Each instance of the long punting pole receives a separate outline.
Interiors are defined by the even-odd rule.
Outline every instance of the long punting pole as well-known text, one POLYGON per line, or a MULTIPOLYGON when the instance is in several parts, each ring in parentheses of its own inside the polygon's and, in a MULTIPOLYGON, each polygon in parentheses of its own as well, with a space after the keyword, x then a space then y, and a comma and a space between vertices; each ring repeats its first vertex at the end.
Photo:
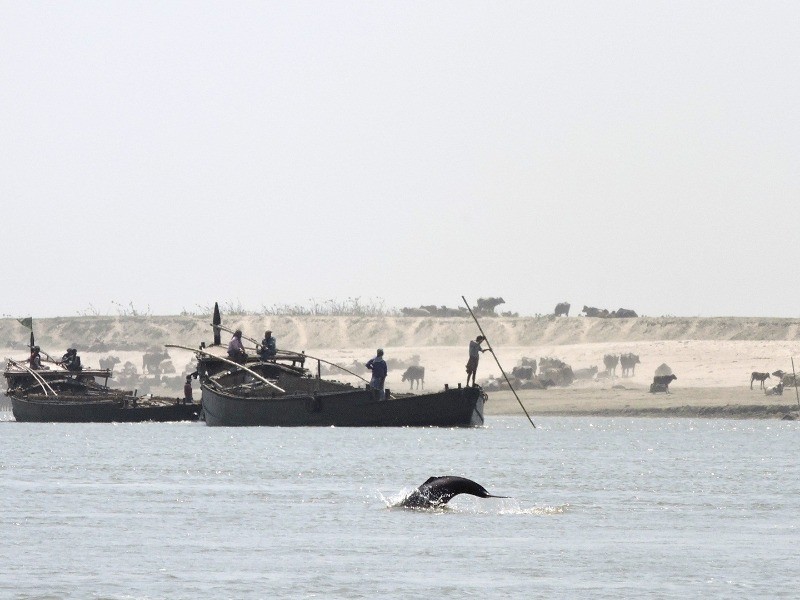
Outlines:
POLYGON ((795 371, 794 362, 792 356, 791 360, 793 371, 793 375, 795 386, 796 394, 798 405, 798 411, 800 414, 800 392, 798 392, 798 386, 797 377, 795 371))
POLYGON ((488 348, 495 360, 511 390, 529 421, 534 428, 536 427, 529 414, 517 394, 506 373, 502 367, 485 333, 465 297, 462 294, 462 298, 470 314, 474 320, 484 339, 487 343, 488 348))
POLYGON ((52 387, 48 384, 44 378, 33 370, 16 361, 10 360, 11 363, 27 371, 42 388, 45 394, 48 395, 48 389, 54 396, 58 395, 52 387))
POLYGON ((172 344, 165 344, 165 347, 170 348, 178 348, 205 355, 229 364, 241 369, 249 373, 258 379, 275 389, 285 394, 285 390, 274 384, 256 372, 243 365, 227 359, 223 358, 202 350, 185 346, 172 344))
MULTIPOLYGON (((281 349, 281 352, 285 352, 319 361, 326 364, 336 367, 347 373, 352 375, 360 379, 366 383, 370 383, 366 379, 355 373, 335 363, 303 353, 299 353, 295 351, 281 349)), ((253 343, 257 346, 262 344, 254 339, 244 335, 242 335, 243 338, 253 343)), ((230 333, 234 331, 219 324, 212 326, 230 333)))

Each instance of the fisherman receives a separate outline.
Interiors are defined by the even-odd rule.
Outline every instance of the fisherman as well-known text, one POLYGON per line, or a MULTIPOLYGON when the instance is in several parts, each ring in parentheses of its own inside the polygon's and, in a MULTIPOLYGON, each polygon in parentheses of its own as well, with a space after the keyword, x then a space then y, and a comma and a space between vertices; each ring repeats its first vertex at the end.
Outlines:
POLYGON ((71 371, 81 371, 82 369, 80 357, 77 354, 77 349, 73 348, 69 348, 62 358, 60 364, 68 370, 71 371))
POLYGON ((184 395, 183 404, 193 404, 193 393, 191 381, 191 375, 187 375, 184 386, 184 395))
POLYGON ((473 387, 477 385, 476 380, 476 373, 479 361, 480 353, 487 351, 488 349, 481 348, 480 345, 485 339, 485 337, 479 334, 474 341, 470 341, 469 346, 469 357, 466 365, 467 379, 466 385, 469 387, 470 377, 472 378, 473 387))
POLYGON ((241 340, 242 334, 241 330, 237 329, 234 333, 228 345, 227 354, 230 359, 240 364, 244 364, 246 361, 247 355, 241 340))
POLYGON ((41 370, 45 368, 41 363, 40 348, 39 346, 33 346, 31 349, 31 353, 29 359, 29 365, 30 369, 35 370, 41 370))
POLYGON ((274 360, 277 353, 276 344, 276 340, 272 335, 272 330, 266 330, 264 336, 264 338, 261 343, 259 355, 262 360, 274 360))
POLYGON ((379 348, 377 351, 377 355, 366 363, 366 368, 372 371, 372 375, 370 383, 371 388, 378 391, 379 400, 384 400, 385 394, 384 382, 388 373, 388 368, 386 363, 383 358, 384 350, 379 348))

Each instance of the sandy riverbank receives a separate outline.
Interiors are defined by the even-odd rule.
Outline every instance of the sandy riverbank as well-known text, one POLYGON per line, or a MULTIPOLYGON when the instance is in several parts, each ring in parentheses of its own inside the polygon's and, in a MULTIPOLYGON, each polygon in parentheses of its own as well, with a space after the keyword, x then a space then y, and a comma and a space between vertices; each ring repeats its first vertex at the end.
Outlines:
MULTIPOLYGON (((754 419, 778 419, 798 416, 798 403, 793 389, 787 389, 783 396, 766 396, 759 390, 746 387, 680 388, 668 395, 663 393, 651 394, 645 388, 635 387, 593 389, 589 388, 565 388, 542 390, 522 390, 517 392, 521 401, 535 422, 537 416, 678 417, 754 419)), ((523 415, 520 405, 510 391, 490 393, 485 411, 487 416, 512 415, 523 415)))
MULTIPOLYGON (((783 396, 766 396, 758 388, 750 390, 750 374, 754 372, 792 371, 791 357, 800 357, 800 319, 714 317, 710 318, 672 317, 625 319, 557 318, 547 317, 486 318, 483 324, 503 368, 508 372, 524 358, 555 357, 578 369, 596 366, 602 369, 604 354, 636 353, 641 358, 633 376, 593 381, 579 381, 569 387, 519 391, 521 398, 532 415, 561 414, 654 416, 659 415, 724 417, 779 418, 797 408, 794 389, 786 389, 783 396), (679 378, 670 387, 672 394, 649 394, 648 389, 656 368, 665 362, 679 378)), ((367 378, 363 364, 382 346, 391 367, 386 386, 395 391, 408 391, 408 383, 401 381, 405 366, 416 363, 425 367, 425 391, 465 383, 466 344, 478 334, 473 321, 463 318, 276 316, 223 316, 223 322, 259 339, 267 327, 276 333, 279 348, 300 351, 338 363, 367 378)), ((143 352, 162 349, 169 343, 195 347, 202 341, 211 342, 210 316, 158 316, 150 317, 70 317, 34 320, 36 342, 58 357, 68 347, 78 348, 85 365, 96 365, 107 356, 118 358, 117 373, 128 361, 141 372, 143 352)), ((13 319, 0 319, 0 346, 6 356, 24 361, 30 331, 13 319)), ((521 414, 521 409, 510 392, 491 392, 486 414, 521 414)), ((181 375, 191 368, 192 352, 169 350, 176 385, 182 385, 181 375)), ((479 381, 501 377, 500 368, 490 353, 484 353, 478 371, 479 381)), ((346 373, 330 371, 325 375, 360 385, 364 382, 346 373)), ((315 371, 317 362, 308 360, 306 366, 315 371)), ((766 382, 773 386, 778 380, 772 377, 766 382)))

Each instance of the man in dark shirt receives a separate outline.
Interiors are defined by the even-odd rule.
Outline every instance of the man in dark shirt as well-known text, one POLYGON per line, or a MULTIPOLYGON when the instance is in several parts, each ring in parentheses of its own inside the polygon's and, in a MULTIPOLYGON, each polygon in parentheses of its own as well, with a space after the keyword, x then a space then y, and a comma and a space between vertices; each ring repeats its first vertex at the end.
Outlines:
POLYGON ((193 393, 191 381, 191 375, 187 375, 185 380, 184 389, 184 395, 183 404, 193 404, 193 393))
POLYGON ((476 375, 480 354, 488 349, 480 348, 480 344, 485 340, 484 336, 480 335, 474 341, 470 341, 469 346, 469 354, 468 361, 466 365, 467 377, 466 385, 469 386, 471 377, 473 386, 477 385, 476 380, 476 375))
POLYGON ((82 371, 81 361, 77 354, 77 349, 73 348, 69 348, 66 353, 62 356, 61 365, 65 368, 70 371, 82 371))
POLYGON ((384 400, 385 394, 385 390, 384 385, 386 377, 388 373, 388 368, 386 363, 383 358, 384 353, 383 349, 377 349, 377 355, 366 363, 366 367, 372 372, 372 377, 369 386, 378 391, 379 400, 384 400))
POLYGON ((263 360, 273 360, 277 354, 276 343, 276 339, 272 335, 272 330, 267 330, 261 344, 260 353, 260 358, 263 360))

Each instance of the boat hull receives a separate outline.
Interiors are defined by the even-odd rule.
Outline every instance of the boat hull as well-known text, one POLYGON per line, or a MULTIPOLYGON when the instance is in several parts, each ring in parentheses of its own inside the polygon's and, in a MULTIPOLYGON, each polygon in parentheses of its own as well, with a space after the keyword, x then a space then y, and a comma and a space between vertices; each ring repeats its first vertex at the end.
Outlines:
POLYGON ((485 396, 481 388, 453 388, 429 394, 406 394, 380 401, 372 390, 355 388, 345 391, 314 394, 303 393, 272 397, 246 397, 214 386, 202 384, 203 416, 207 424, 213 426, 279 426, 400 427, 404 426, 471 427, 483 426, 484 421, 483 412, 485 396))
POLYGON ((190 421, 198 420, 200 412, 200 404, 164 404, 153 406, 126 407, 117 401, 107 401, 101 400, 56 402, 39 397, 9 395, 15 420, 19 422, 70 422, 77 423, 100 422, 140 422, 153 421, 157 422, 190 421))

